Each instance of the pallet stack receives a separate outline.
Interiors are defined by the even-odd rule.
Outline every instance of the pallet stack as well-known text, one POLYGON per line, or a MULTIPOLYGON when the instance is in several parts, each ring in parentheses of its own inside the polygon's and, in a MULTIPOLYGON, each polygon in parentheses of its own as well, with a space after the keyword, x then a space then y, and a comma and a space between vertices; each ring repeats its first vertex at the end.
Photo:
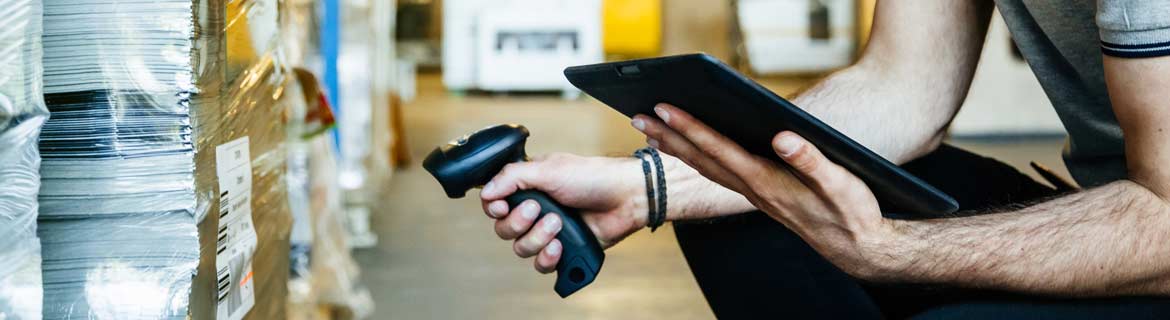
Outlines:
POLYGON ((256 45, 279 31, 265 26, 276 21, 276 0, 166 0, 162 1, 48 0, 45 5, 45 99, 53 116, 42 133, 40 147, 44 159, 39 230, 44 252, 44 319, 110 318, 115 319, 201 319, 282 318, 286 296, 289 216, 284 184, 284 143, 287 139, 282 118, 287 103, 281 95, 287 81, 277 48, 256 45))
POLYGON ((40 245, 36 236, 37 196, 40 186, 39 171, 40 159, 37 147, 37 137, 48 114, 41 97, 41 0, 0 0, 0 21, 4 22, 0 32, 0 319, 37 319, 41 313, 41 266, 40 245))

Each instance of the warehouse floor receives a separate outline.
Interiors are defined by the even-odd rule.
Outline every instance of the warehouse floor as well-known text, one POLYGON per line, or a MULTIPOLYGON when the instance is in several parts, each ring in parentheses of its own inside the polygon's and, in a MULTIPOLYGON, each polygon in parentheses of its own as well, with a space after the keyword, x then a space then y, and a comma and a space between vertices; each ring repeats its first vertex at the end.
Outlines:
MULTIPOLYGON (((410 151, 416 163, 395 173, 375 208, 371 225, 380 238, 376 248, 359 250, 356 255, 362 267, 364 283, 372 291, 379 319, 706 319, 713 317, 687 267, 669 226, 653 234, 642 230, 608 251, 605 266, 594 284, 563 301, 552 290, 554 275, 540 275, 532 270, 531 261, 514 257, 510 243, 498 239, 480 208, 476 192, 470 192, 466 199, 450 200, 418 163, 435 146, 476 129, 499 123, 520 123, 530 128, 529 153, 567 152, 589 155, 624 155, 644 144, 642 136, 628 125, 629 120, 588 97, 568 102, 556 96, 456 95, 444 92, 438 75, 421 75, 418 98, 404 107, 404 119, 410 151)), ((955 141, 959 146, 997 158, 1024 169, 1029 161, 1037 161, 1064 172, 1059 156, 1062 141, 1050 139, 1007 140, 990 141, 955 141)), ((783 94, 795 91, 804 80, 764 82, 775 91, 783 94)))

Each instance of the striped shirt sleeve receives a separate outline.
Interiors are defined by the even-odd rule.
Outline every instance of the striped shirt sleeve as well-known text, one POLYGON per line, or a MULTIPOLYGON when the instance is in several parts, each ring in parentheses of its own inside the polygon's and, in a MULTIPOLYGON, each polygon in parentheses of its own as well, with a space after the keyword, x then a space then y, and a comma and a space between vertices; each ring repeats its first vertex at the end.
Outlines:
POLYGON ((1099 29, 1101 46, 1103 54, 1116 57, 1131 58, 1170 56, 1170 0, 1097 0, 1097 10, 1096 19, 1099 29))

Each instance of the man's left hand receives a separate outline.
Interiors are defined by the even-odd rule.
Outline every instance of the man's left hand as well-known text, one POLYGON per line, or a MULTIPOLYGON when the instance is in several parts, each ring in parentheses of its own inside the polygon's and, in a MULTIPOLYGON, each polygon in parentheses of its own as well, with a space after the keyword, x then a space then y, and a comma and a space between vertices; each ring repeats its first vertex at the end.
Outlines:
POLYGON ((880 251, 895 233, 894 226, 882 217, 876 198, 867 186, 857 177, 842 167, 830 161, 813 145, 795 133, 787 131, 777 134, 772 141, 772 147, 786 165, 779 164, 748 152, 737 144, 676 107, 663 103, 654 107, 659 119, 643 115, 634 116, 632 125, 647 136, 650 145, 679 158, 709 179, 743 195, 759 209, 797 233, 811 246, 841 269, 860 278, 873 278, 882 259, 880 251))

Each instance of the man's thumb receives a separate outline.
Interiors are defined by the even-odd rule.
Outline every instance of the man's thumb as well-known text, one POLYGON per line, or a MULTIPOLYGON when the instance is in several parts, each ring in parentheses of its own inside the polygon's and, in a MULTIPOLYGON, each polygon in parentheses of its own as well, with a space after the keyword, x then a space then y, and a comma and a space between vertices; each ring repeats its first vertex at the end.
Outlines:
POLYGON ((483 200, 496 200, 501 199, 515 192, 520 189, 527 189, 538 188, 543 179, 544 175, 540 174, 539 166, 539 162, 519 162, 506 165, 493 179, 486 184, 480 194, 483 200))

